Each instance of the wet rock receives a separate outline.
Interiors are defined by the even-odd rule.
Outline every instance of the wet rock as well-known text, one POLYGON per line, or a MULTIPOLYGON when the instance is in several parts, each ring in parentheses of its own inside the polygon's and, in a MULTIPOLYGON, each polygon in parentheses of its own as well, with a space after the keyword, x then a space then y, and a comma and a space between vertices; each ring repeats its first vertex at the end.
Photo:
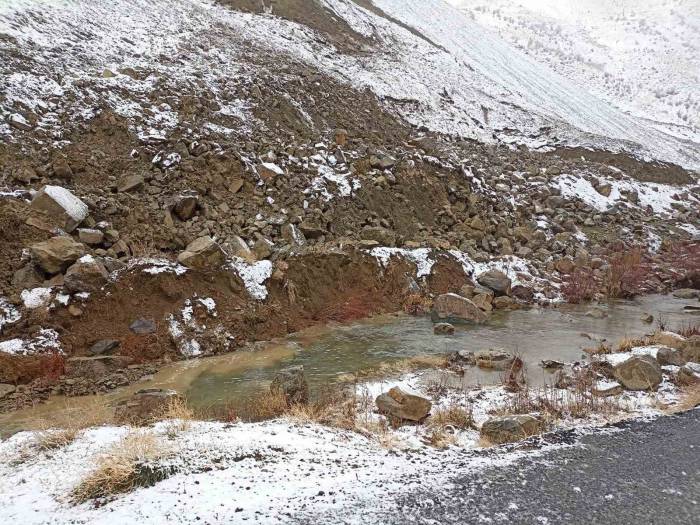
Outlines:
POLYGON ((72 232, 88 215, 89 210, 87 205, 67 189, 59 186, 55 186, 47 185, 37 192, 31 202, 31 208, 44 213, 54 221, 56 225, 68 233, 72 232))
POLYGON ((179 196, 173 207, 173 211, 178 218, 182 221, 186 221, 192 218, 194 215, 198 206, 198 197, 195 195, 183 195, 179 196))
POLYGON ((16 391, 16 387, 14 385, 8 384, 0 384, 0 399, 2 399, 16 391))
POLYGON ((167 412, 168 408, 172 403, 182 401, 182 397, 174 390, 154 389, 145 389, 137 391, 131 398, 121 401, 115 408, 115 418, 120 422, 136 424, 142 424, 150 422, 157 419, 167 412))
POLYGON ((488 288, 494 292, 496 296, 509 295, 511 291, 511 279, 506 276, 506 274, 498 270, 490 270, 478 276, 477 281, 479 284, 488 288))
POLYGON ((654 317, 653 315, 648 313, 645 313, 640 316, 640 320, 645 323, 649 324, 653 322, 654 321, 654 317))
POLYGON ((69 267, 65 275, 64 282, 64 286, 69 293, 94 292, 102 288, 109 280, 109 275, 106 269, 102 263, 96 259, 90 256, 85 256, 69 267))
POLYGON ((614 377, 619 382, 628 390, 656 390, 662 379, 662 371, 660 366, 656 360, 649 356, 644 355, 642 356, 633 356, 614 367, 614 377))
POLYGON ((455 330, 454 326, 449 323, 436 323, 433 327, 434 334, 441 335, 450 335, 454 334, 455 330))
POLYGON ((485 322, 488 316, 471 301, 459 295, 452 293, 439 295, 435 300, 432 313, 432 317, 434 322, 442 321, 451 323, 470 322, 480 324, 485 322))
POLYGON ((517 285, 512 287, 511 292, 511 296, 517 299, 526 303, 531 303, 534 299, 534 290, 529 287, 521 285, 517 285))
POLYGON ((197 239, 188 245, 185 251, 181 252, 178 257, 178 262, 186 267, 199 270, 214 269, 220 267, 225 261, 225 255, 218 243, 208 236, 204 236, 197 239))
POLYGON ((480 434, 482 438, 493 444, 500 444, 518 441, 539 433, 543 430, 543 425, 542 421, 533 415, 525 414, 519 415, 512 415, 493 417, 486 421, 481 427, 480 434))
POLYGON ((481 368, 502 371, 509 369, 512 365, 515 359, 515 356, 501 349, 491 349, 475 352, 475 364, 481 368))
POLYGON ((80 242, 89 245, 94 246, 102 244, 104 240, 104 234, 101 230, 86 228, 78 229, 78 237, 80 242))
POLYGON ((54 237, 46 241, 32 245, 30 249, 31 254, 34 261, 42 270, 51 275, 63 272, 72 264, 85 254, 85 245, 75 242, 71 237, 63 236, 59 237, 54 237))
POLYGON ((506 310, 510 311, 520 309, 523 307, 516 300, 511 297, 507 296, 499 296, 494 299, 492 304, 495 309, 500 310, 506 310))
POLYGON ((283 396, 288 405, 301 404, 306 404, 309 400, 309 388, 305 376, 303 366, 292 366, 279 371, 273 379, 270 386, 271 393, 283 396))
POLYGON ((129 175, 123 178, 118 185, 118 192, 123 193, 128 192, 132 192, 142 188, 145 182, 143 176, 139 174, 132 174, 134 175, 129 175))
POLYGON ((120 346, 120 342, 117 340, 109 339, 106 339, 95 342, 88 350, 89 355, 109 355, 116 349, 120 346))
POLYGON ((688 288, 684 288, 682 289, 678 289, 673 292, 673 296, 677 298, 684 299, 691 299, 700 298, 700 290, 688 288))
POLYGON ((401 421, 412 421, 416 422, 421 421, 427 417, 430 412, 432 405, 429 400, 419 396, 406 393, 398 387, 394 387, 387 392, 382 394, 376 398, 375 402, 379 412, 391 418, 401 421))
POLYGON ((132 322, 129 327, 132 332, 136 334, 141 335, 151 334, 156 332, 156 324, 154 320, 150 319, 143 318, 139 318, 132 322))
POLYGON ((658 362, 661 366, 671 365, 680 366, 684 365, 687 361, 684 357, 682 351, 675 349, 667 347, 660 347, 657 353, 656 358, 658 362))

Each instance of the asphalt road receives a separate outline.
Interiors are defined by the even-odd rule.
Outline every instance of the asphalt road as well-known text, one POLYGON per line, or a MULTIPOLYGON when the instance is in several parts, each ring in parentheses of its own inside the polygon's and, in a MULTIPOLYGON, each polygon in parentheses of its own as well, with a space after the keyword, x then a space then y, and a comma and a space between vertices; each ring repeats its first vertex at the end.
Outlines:
MULTIPOLYGON (((680 415, 659 418, 649 421, 633 421, 620 424, 612 431, 601 431, 590 434, 562 433, 546 439, 568 441, 575 446, 541 451, 537 454, 524 454, 512 464, 461 474, 458 464, 450 467, 457 474, 444 486, 406 493, 375 509, 361 509, 352 521, 360 523, 402 524, 461 524, 484 523, 535 524, 635 524, 700 524, 700 408, 680 415)), ((332 523, 332 516, 319 516, 315 523, 332 523)), ((465 457, 465 466, 471 460, 465 457)))

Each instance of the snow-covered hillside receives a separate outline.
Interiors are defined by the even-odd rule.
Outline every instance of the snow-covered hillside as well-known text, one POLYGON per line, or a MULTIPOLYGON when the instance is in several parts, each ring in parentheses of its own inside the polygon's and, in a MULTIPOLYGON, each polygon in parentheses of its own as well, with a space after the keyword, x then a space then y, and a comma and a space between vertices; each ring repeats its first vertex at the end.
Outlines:
POLYGON ((700 25, 700 3, 693 0, 622 0, 615 2, 594 0, 448 0, 461 9, 472 19, 497 33, 505 40, 535 59, 633 115, 658 122, 660 128, 697 142, 700 136, 700 25))
MULTIPOLYGON (((320 0, 321 4, 373 44, 359 53, 343 52, 310 28, 271 14, 257 15, 235 11, 206 0, 138 0, 47 2, 23 0, 4 4, 0 9, 0 49, 3 57, 0 69, 6 88, 0 96, 0 137, 17 139, 24 132, 40 129, 54 142, 65 138, 65 126, 89 119, 106 104, 128 120, 143 139, 166 137, 179 124, 183 124, 183 98, 205 93, 217 117, 188 131, 195 135, 204 129, 227 134, 244 135, 262 124, 254 120, 252 110, 257 103, 238 88, 257 72, 256 53, 280 58, 280 63, 304 64, 361 90, 369 87, 383 103, 411 123, 437 131, 490 142, 496 139, 538 147, 573 145, 631 151, 639 156, 675 162, 690 168, 700 168, 700 148, 693 141, 683 141, 638 118, 628 116, 608 102, 589 93, 581 82, 568 80, 523 53, 442 0, 374 0, 373 12, 350 0, 320 0)), ((292 99, 302 113, 307 109, 292 99)))

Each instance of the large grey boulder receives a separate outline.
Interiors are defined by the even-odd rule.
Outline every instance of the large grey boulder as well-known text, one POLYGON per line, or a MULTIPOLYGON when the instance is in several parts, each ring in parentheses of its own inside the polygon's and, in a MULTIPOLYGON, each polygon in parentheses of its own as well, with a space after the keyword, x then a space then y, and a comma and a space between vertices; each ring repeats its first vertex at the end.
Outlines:
POLYGON ((480 324, 485 322, 489 317, 484 312, 470 300, 454 293, 440 294, 434 302, 432 313, 433 322, 439 322, 439 321, 452 323, 469 322, 480 324))
POLYGON ((47 185, 37 192, 33 198, 30 207, 35 210, 42 212, 49 216, 59 228, 70 234, 87 216, 89 212, 88 206, 68 189, 58 186, 47 185))
POLYGON ((280 370, 273 379, 270 386, 270 392, 274 394, 283 396, 288 405, 301 404, 306 404, 309 400, 309 388, 305 376, 303 366, 294 366, 280 370))
POLYGON ((422 397, 406 393, 398 387, 394 387, 387 392, 382 394, 376 398, 375 402, 379 412, 385 415, 398 420, 419 421, 423 420, 430 412, 432 405, 430 401, 422 397))
POLYGON ((72 264, 85 254, 86 249, 84 245, 75 241, 70 237, 61 236, 54 237, 46 241, 35 244, 30 247, 30 252, 35 263, 45 272, 51 275, 63 272, 72 264))
POLYGON ((633 356, 614 367, 613 374, 616 380, 623 385, 626 389, 638 391, 645 390, 656 390, 662 380, 662 370, 658 362, 650 356, 644 355, 640 356, 633 356))
POLYGON ((543 430, 543 425, 542 421, 533 415, 525 414, 519 415, 509 415, 489 418, 481 427, 480 434, 482 438, 493 444, 500 444, 517 441, 539 433, 543 430))
POLYGON ((194 269, 203 270, 217 268, 223 264, 225 260, 225 254, 221 247, 210 236, 204 236, 195 240, 186 247, 185 251, 181 252, 178 257, 178 262, 186 267, 194 269))
POLYGON ((477 282, 482 285, 490 289, 498 296, 505 295, 509 295, 511 291, 511 279, 504 273, 498 270, 490 270, 484 273, 483 273, 477 277, 477 282))

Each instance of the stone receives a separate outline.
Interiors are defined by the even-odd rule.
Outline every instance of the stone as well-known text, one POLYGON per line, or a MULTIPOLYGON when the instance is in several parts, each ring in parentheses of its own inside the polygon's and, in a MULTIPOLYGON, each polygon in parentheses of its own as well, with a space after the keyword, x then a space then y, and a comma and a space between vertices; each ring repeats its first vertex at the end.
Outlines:
POLYGON ((614 367, 613 372, 615 379, 623 385, 626 389, 638 391, 643 390, 656 390, 662 379, 662 370, 656 359, 646 355, 641 356, 633 356, 614 367))
POLYGON ((532 288, 522 285, 517 285, 512 287, 511 292, 511 296, 517 299, 526 303, 531 303, 534 299, 534 291, 532 288))
POLYGON ((53 171, 55 176, 62 179, 69 181, 73 178, 73 172, 68 161, 65 157, 61 155, 54 160, 53 165, 53 171))
POLYGON ((100 290, 109 280, 109 275, 103 264, 97 259, 90 256, 84 256, 68 268, 65 275, 64 282, 64 286, 68 292, 72 293, 89 292, 94 292, 100 290))
POLYGON ((104 239, 104 234, 101 230, 86 228, 78 229, 78 235, 79 241, 85 244, 93 246, 99 245, 103 243, 104 239))
POLYGON ((489 418, 481 427, 480 434, 483 439, 493 444, 500 444, 518 441, 537 434, 543 430, 543 424, 541 420, 533 415, 524 414, 518 415, 509 415, 489 418))
POLYGON ((439 335, 450 335, 454 334, 455 330, 454 326, 449 323, 436 323, 433 327, 434 334, 439 335))
POLYGON ((493 308, 500 310, 515 310, 523 308, 516 300, 511 297, 507 296, 500 296, 494 298, 492 304, 493 308))
POLYGON ((680 367, 677 373, 676 377, 676 381, 679 385, 684 386, 688 386, 693 385, 700 382, 700 370, 695 369, 689 365, 685 365, 680 367))
POLYGON ((95 343, 87 350, 90 355, 109 355, 116 349, 120 346, 120 341, 111 339, 103 339, 105 340, 100 340, 95 343))
POLYGON ((143 176, 139 174, 133 174, 125 177, 119 183, 117 188, 119 193, 131 192, 142 188, 145 182, 143 176))
POLYGON ((33 261, 47 274, 52 275, 63 272, 72 264, 85 254, 85 245, 74 241, 71 237, 63 236, 54 237, 46 241, 32 245, 30 249, 33 261))
POLYGON ((674 349, 681 350, 684 346, 686 342, 686 338, 680 335, 673 332, 666 331, 662 331, 654 334, 652 338, 653 342, 659 345, 666 346, 674 349))
POLYGON ((281 370, 276 374, 271 383, 269 391, 273 394, 283 396, 286 402, 289 406, 297 404, 306 404, 309 400, 309 388, 306 380, 303 366, 293 366, 281 370))
POLYGON ((478 307, 482 310, 486 312, 491 312, 493 309, 492 303, 493 299, 493 294, 478 294, 471 297, 471 301, 478 307))
POLYGON ((611 193, 612 189, 612 185, 606 182, 602 182, 604 183, 599 183, 594 186, 595 190, 601 195, 605 197, 609 197, 611 193))
POLYGON ((322 227, 310 221, 303 221, 298 227, 307 239, 316 239, 323 236, 327 234, 327 231, 322 227))
POLYGON ((565 364, 564 362, 553 360, 542 360, 540 364, 545 370, 558 370, 564 368, 565 364))
POLYGON ((480 309, 470 300, 454 293, 440 294, 434 302, 432 313, 433 322, 437 322, 442 321, 451 323, 470 322, 480 324, 485 322, 488 318, 487 314, 480 309))
POLYGON ((682 351, 664 346, 659 348, 657 352, 656 359, 661 366, 665 366, 670 365, 680 366, 684 365, 688 361, 684 357, 682 351))
POLYGON ((693 299, 700 298, 700 290, 688 288, 681 288, 683 289, 678 289, 674 291, 672 295, 677 298, 684 299, 693 299))
POLYGON ((179 196, 173 207, 174 214, 182 221, 186 221, 190 219, 194 216, 198 206, 198 197, 195 195, 183 195, 179 196))
POLYGON ((640 316, 640 320, 645 323, 649 324, 653 322, 654 321, 654 317, 653 315, 648 313, 645 313, 640 316))
POLYGON ((30 208, 44 213, 61 229, 68 233, 72 232, 88 216, 89 210, 86 204, 67 189, 59 186, 46 185, 33 196, 30 208))
POLYGON ((509 369, 512 365, 515 359, 515 356, 501 349, 489 349, 476 352, 475 355, 475 364, 480 368, 503 371, 509 369))
POLYGON ((268 182, 275 178, 275 177, 284 175, 284 171, 280 167, 273 163, 267 162, 260 165, 256 167, 261 180, 268 182))
POLYGON ((156 325, 155 321, 151 319, 139 318, 134 321, 130 324, 129 328, 132 332, 136 334, 141 335, 151 334, 156 332, 156 325))
POLYGON ((255 243, 253 247, 253 252, 258 260, 267 259, 272 254, 272 250, 275 244, 271 241, 261 236, 255 243))
POLYGON ((571 259, 567 258, 558 259, 555 263, 555 268, 559 273, 564 274, 571 274, 575 269, 575 263, 571 259))
POLYGON ((347 142, 348 137, 348 133, 345 129, 339 128, 335 130, 334 134, 334 138, 336 145, 340 146, 344 146, 347 142))
POLYGON ((140 390, 128 399, 122 401, 115 406, 115 418, 120 422, 136 424, 142 424, 154 421, 163 416, 171 405, 176 402, 182 402, 183 398, 175 391, 162 389, 153 388, 140 390))
POLYGON ((432 407, 432 403, 423 397, 406 393, 398 387, 393 387, 388 392, 380 394, 375 400, 379 412, 391 418, 401 421, 412 421, 416 422, 421 421, 427 417, 432 407))
POLYGON ((693 335, 686 339, 682 346, 681 351, 684 359, 691 362, 700 363, 700 335, 693 335))
POLYGON ((363 240, 372 240, 376 241, 383 246, 394 247, 396 244, 396 233, 386 228, 379 226, 365 226, 360 233, 363 240))
POLYGON ((0 384, 0 399, 2 399, 15 392, 17 388, 13 385, 9 384, 0 384))
POLYGON ((393 167, 396 163, 396 159, 386 154, 378 153, 370 156, 370 166, 375 169, 385 170, 393 167))
POLYGON ((506 274, 498 270, 490 270, 479 275, 477 281, 479 284, 488 288, 494 292, 496 296, 510 295, 511 289, 511 279, 506 276, 506 274))
POLYGON ((178 262, 182 265, 192 269, 204 270, 216 268, 220 267, 225 261, 225 254, 221 247, 210 236, 203 236, 190 243, 185 250, 178 255, 178 262))
POLYGON ((230 255, 241 258, 251 263, 256 261, 256 256, 245 241, 240 236, 234 235, 223 246, 230 255))
POLYGON ((591 394, 596 397, 608 397, 618 395, 624 391, 623 387, 619 383, 611 381, 600 381, 591 388, 591 394))
POLYGON ((281 227, 281 234, 283 238, 293 246, 302 246, 306 244, 306 239, 304 235, 301 231, 295 224, 287 223, 281 227))

